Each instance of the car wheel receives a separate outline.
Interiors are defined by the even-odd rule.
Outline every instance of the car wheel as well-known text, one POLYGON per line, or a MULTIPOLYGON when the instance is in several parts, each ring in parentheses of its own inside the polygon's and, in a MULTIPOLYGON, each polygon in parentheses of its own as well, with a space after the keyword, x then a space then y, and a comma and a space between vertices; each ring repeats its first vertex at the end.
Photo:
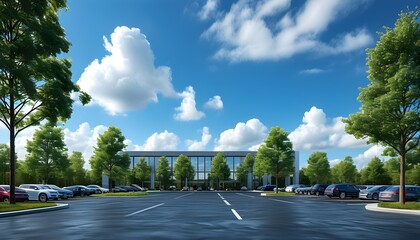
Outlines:
POLYGON ((6 197, 4 198, 3 199, 4 204, 5 203, 9 203, 9 199, 6 197))
POLYGON ((45 193, 41 193, 39 196, 39 201, 42 202, 47 202, 48 198, 46 194, 45 193))
POLYGON ((379 196, 378 198, 378 193, 377 195, 376 193, 372 195, 372 199, 374 200, 378 200, 379 196))
POLYGON ((340 199, 344 199, 346 197, 346 193, 345 192, 341 192, 339 196, 340 199))
POLYGON ((317 196, 321 195, 320 194, 317 190, 316 195, 317 196))
POLYGON ((84 197, 85 195, 86 194, 82 191, 80 194, 80 197, 84 197))
POLYGON ((330 195, 326 195, 330 198, 332 198, 332 196, 330 195))

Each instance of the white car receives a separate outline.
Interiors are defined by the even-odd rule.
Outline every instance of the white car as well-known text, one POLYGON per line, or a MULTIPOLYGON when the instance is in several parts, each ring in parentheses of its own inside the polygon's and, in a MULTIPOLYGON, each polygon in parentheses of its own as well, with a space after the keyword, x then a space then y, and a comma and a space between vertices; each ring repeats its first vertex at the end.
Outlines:
POLYGON ((21 184, 19 187, 24 189, 28 194, 29 196, 29 200, 33 200, 42 202, 46 202, 49 200, 56 200, 59 198, 59 194, 56 190, 50 189, 40 184, 21 184))

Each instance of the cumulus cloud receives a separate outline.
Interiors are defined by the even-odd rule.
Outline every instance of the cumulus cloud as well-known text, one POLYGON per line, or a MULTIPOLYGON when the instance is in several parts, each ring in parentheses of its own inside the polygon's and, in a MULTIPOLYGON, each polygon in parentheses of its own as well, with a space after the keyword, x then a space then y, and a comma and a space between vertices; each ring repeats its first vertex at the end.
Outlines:
POLYGON ((64 129, 64 141, 67 146, 69 155, 76 151, 81 152, 84 158, 85 162, 85 168, 90 169, 89 161, 93 153, 94 149, 97 145, 97 141, 98 137, 106 131, 108 127, 101 125, 96 126, 92 129, 89 123, 85 122, 80 124, 78 128, 74 131, 69 130, 68 128, 64 129))
POLYGON ((354 163, 359 170, 367 166, 370 161, 375 157, 381 158, 382 160, 382 154, 386 147, 377 145, 373 145, 375 146, 372 146, 364 152, 360 154, 353 158, 354 162, 354 163))
POLYGON ((351 148, 366 147, 366 140, 358 140, 353 136, 346 133, 344 129, 345 125, 342 121, 342 117, 337 117, 328 122, 326 116, 326 115, 322 109, 319 109, 314 106, 307 112, 305 112, 301 125, 289 134, 289 138, 292 142, 295 150, 313 150, 333 148, 351 148))
POLYGON ((176 108, 175 109, 176 112, 174 116, 174 119, 181 121, 185 121, 198 120, 204 117, 205 115, 204 113, 199 111, 196 109, 195 94, 193 87, 189 86, 183 92, 178 95, 183 98, 183 99, 180 106, 176 108))
POLYGON ((211 139, 212 137, 212 136, 209 131, 209 128, 207 127, 203 127, 202 132, 202 136, 200 141, 195 140, 191 140, 187 139, 186 142, 187 148, 188 146, 188 151, 200 151, 205 150, 207 145, 211 139))
POLYGON ((215 151, 225 151, 246 150, 256 146, 255 145, 261 144, 268 135, 266 126, 262 124, 259 120, 254 118, 247 121, 246 123, 240 122, 236 124, 235 128, 226 130, 220 134, 219 138, 215 140, 215 151))
POLYGON ((155 132, 147 139, 145 144, 138 149, 138 150, 151 151, 163 151, 176 150, 179 140, 178 136, 173 133, 169 132, 166 129, 164 132, 160 133, 155 132))
POLYGON ((297 10, 291 8, 291 0, 274 0, 256 1, 240 0, 231 6, 230 11, 222 13, 210 27, 201 35, 205 38, 221 43, 219 50, 213 55, 217 58, 224 58, 234 61, 283 59, 300 53, 309 52, 318 52, 322 54, 339 54, 364 48, 373 42, 373 37, 364 29, 359 29, 343 33, 327 42, 321 42, 321 34, 327 30, 329 25, 349 11, 356 9, 357 5, 364 4, 364 0, 356 2, 349 0, 320 0, 306 1, 302 8, 297 10))
POLYGON ((206 4, 203 7, 198 13, 199 18, 202 20, 206 20, 208 19, 216 12, 219 2, 218 0, 207 0, 206 4))
POLYGON ((27 152, 26 149, 27 141, 33 139, 33 134, 34 136, 35 131, 39 129, 39 126, 35 126, 37 127, 30 127, 26 129, 18 134, 15 140, 15 150, 17 154, 19 160, 23 160, 26 159, 27 152))
POLYGON ((92 96, 92 102, 97 104, 104 108, 111 114, 123 113, 129 111, 133 111, 144 107, 149 103, 158 101, 157 95, 160 93, 168 97, 175 97, 176 95, 171 82, 171 71, 169 67, 163 66, 155 67, 154 62, 154 56, 149 43, 145 35, 141 33, 140 29, 122 26, 115 28, 110 41, 104 36, 104 47, 110 53, 100 60, 96 59, 85 69, 77 83, 81 89, 92 96))
POLYGON ((211 109, 219 110, 223 109, 223 102, 220 96, 214 96, 214 97, 209 99, 205 104, 205 107, 211 109))

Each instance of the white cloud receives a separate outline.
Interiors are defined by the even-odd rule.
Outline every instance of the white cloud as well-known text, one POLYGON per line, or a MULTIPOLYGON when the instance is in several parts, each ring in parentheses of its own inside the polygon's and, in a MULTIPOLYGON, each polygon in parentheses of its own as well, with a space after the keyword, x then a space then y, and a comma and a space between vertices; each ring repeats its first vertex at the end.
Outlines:
POLYGON ((223 101, 222 101, 220 96, 214 96, 214 97, 209 99, 205 104, 205 107, 208 108, 212 109, 219 110, 223 109, 223 101))
POLYGON ((202 20, 206 20, 208 19, 216 12, 219 2, 218 0, 207 0, 206 4, 203 7, 198 13, 199 18, 202 20))
POLYGON ((384 158, 382 155, 383 151, 387 148, 386 147, 377 145, 374 145, 364 152, 360 154, 353 158, 354 162, 354 163, 359 170, 367 166, 370 161, 375 157, 382 158, 380 159, 384 158))
POLYGON ((196 109, 195 94, 193 87, 189 86, 183 92, 178 95, 183 98, 183 99, 180 106, 175 109, 177 113, 175 113, 174 118, 175 119, 181 121, 185 121, 198 120, 204 117, 205 115, 204 113, 199 111, 196 109))
POLYGON ((106 131, 109 128, 101 124, 97 126, 92 129, 89 123, 85 122, 80 124, 78 129, 74 132, 68 129, 69 128, 64 129, 64 141, 67 146, 69 155, 76 151, 81 152, 85 161, 85 165, 83 166, 87 169, 91 169, 90 168, 89 160, 93 154, 94 149, 97 145, 97 141, 98 137, 106 131))
POLYGON ((151 151, 163 151, 176 150, 179 140, 178 136, 173 133, 169 132, 166 129, 164 132, 160 133, 155 132, 148 138, 145 144, 138 149, 138 150, 151 151))
POLYGON ((143 33, 137 28, 130 28, 123 26, 117 27, 111 35, 111 41, 104 37, 104 43, 105 49, 111 54, 104 56, 100 62, 97 58, 85 69, 77 83, 81 89, 92 96, 92 102, 98 104, 104 108, 111 114, 123 113, 129 111, 133 111, 143 107, 149 103, 158 101, 158 92, 168 97, 176 95, 171 82, 171 71, 169 67, 164 66, 154 67, 154 56, 149 43, 143 33))
POLYGON ((232 5, 229 12, 221 14, 217 19, 201 36, 222 43, 215 55, 216 58, 224 58, 234 61, 277 59, 287 58, 299 53, 310 52, 318 52, 322 54, 336 54, 348 52, 364 48, 374 41, 364 28, 350 33, 343 33, 339 36, 330 40, 330 44, 321 41, 321 34, 326 31, 329 25, 349 11, 356 9, 357 5, 364 4, 364 0, 356 2, 349 0, 317 0, 307 1, 302 8, 297 11, 291 8, 291 0, 277 0, 255 1, 240 0, 232 5), (273 19, 278 19, 277 24, 272 24, 273 19))
POLYGON ((188 146, 188 151, 200 151, 205 150, 207 145, 211 139, 212 137, 212 136, 209 131, 209 128, 207 127, 203 127, 202 132, 202 136, 200 141, 195 140, 191 140, 187 139, 186 142, 187 148, 188 146))
POLYGON ((227 151, 244 150, 249 149, 253 147, 258 144, 261 144, 267 136, 267 127, 262 124, 258 119, 249 119, 246 123, 238 122, 234 129, 228 129, 221 133, 219 139, 215 139, 215 151, 227 151))
POLYGON ((344 129, 345 125, 342 121, 342 117, 337 117, 328 122, 326 116, 322 109, 312 107, 309 112, 305 112, 301 125, 289 134, 289 138, 292 142, 295 150, 315 150, 333 148, 351 148, 366 147, 366 140, 358 140, 353 136, 346 133, 344 129))
POLYGON ((30 127, 26 129, 18 134, 15 140, 15 150, 17 154, 19 160, 25 160, 26 158, 27 153, 26 149, 27 141, 33 139, 33 134, 34 136, 35 131, 39 129, 39 126, 35 126, 37 127, 30 127))
POLYGON ((325 72, 325 70, 317 68, 313 68, 311 69, 307 69, 300 71, 300 74, 319 74, 325 72))

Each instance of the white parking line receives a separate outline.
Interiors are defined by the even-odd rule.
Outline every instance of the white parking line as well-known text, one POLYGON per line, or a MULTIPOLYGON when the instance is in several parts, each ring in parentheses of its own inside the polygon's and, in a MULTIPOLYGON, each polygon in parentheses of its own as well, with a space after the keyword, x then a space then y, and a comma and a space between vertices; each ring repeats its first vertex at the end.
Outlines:
POLYGON ((178 197, 174 198, 177 199, 190 195, 194 193, 190 193, 188 194, 182 195, 178 197))
POLYGON ((224 200, 225 204, 229 206, 231 205, 228 201, 224 200))
POLYGON ((164 203, 160 203, 162 204, 155 205, 151 207, 137 211, 130 214, 126 215, 126 217, 132 216, 139 213, 147 211, 160 206, 166 204, 164 203))
POLYGON ((235 209, 231 209, 231 210, 238 220, 242 220, 241 216, 237 213, 235 209))
POLYGON ((293 204, 295 202, 292 202, 281 200, 269 198, 269 200, 271 200, 281 202, 293 204))
POLYGON ((217 193, 222 200, 224 200, 223 196, 220 195, 222 194, 217 193))

